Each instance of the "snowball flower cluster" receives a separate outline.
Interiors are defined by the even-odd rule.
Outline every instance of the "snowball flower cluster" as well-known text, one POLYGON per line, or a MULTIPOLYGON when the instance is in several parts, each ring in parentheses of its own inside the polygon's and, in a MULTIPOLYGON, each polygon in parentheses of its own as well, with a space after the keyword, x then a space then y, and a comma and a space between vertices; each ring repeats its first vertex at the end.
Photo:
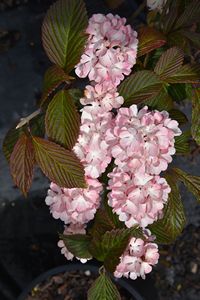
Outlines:
POLYGON ((92 178, 98 178, 105 170, 108 165, 111 161, 111 155, 109 146, 106 142, 105 137, 107 130, 111 128, 113 123, 112 116, 111 112, 105 112, 102 107, 94 103, 92 106, 85 106, 82 110, 80 132, 77 142, 73 149, 77 156, 79 157, 85 168, 85 172, 86 176, 90 176, 92 178))
POLYGON ((161 13, 162 11, 162 10, 167 1, 168 0, 147 0, 147 6, 148 6, 150 10, 153 10, 158 9, 161 13))
POLYGON ((124 221, 127 227, 131 227, 137 223, 144 228, 155 221, 162 216, 162 212, 164 205, 167 201, 170 188, 165 179, 158 176, 162 171, 167 169, 168 165, 172 160, 171 156, 175 153, 175 149, 174 145, 175 141, 174 137, 180 135, 181 132, 176 121, 170 119, 167 112, 150 111, 145 107, 139 111, 135 104, 128 108, 120 108, 116 117, 114 126, 107 132, 106 139, 107 143, 111 145, 111 153, 115 160, 116 168, 107 176, 111 178, 108 183, 108 188, 110 192, 108 196, 109 200, 109 205, 113 208, 113 212, 118 213, 120 221, 124 221))
MULTIPOLYGON (((85 226, 82 224, 78 224, 79 223, 75 224, 70 224, 69 226, 65 226, 65 228, 63 234, 64 235, 82 234, 86 234, 85 226)), ((61 249, 61 253, 65 256, 67 260, 71 260, 75 257, 74 256, 66 247, 63 240, 59 240, 58 245, 61 249)), ((75 258, 79 260, 83 263, 86 263, 88 259, 85 259, 77 257, 75 258)))
POLYGON ((129 277, 134 280, 138 277, 143 277, 141 278, 145 279, 146 275, 152 271, 152 266, 156 264, 157 264, 159 257, 158 248, 157 244, 156 244, 152 242, 150 237, 147 237, 149 238, 145 241, 139 238, 132 238, 130 241, 128 246, 126 250, 120 258, 120 262, 117 267, 114 273, 114 276, 119 278, 123 276, 129 278, 129 277))
POLYGON ((109 184, 109 188, 111 191, 108 196, 108 201, 109 205, 113 208, 113 212, 117 213, 119 215, 119 219, 124 222, 128 228, 138 224, 142 227, 146 227, 147 225, 152 223, 157 220, 162 211, 164 205, 167 201, 170 189, 165 179, 158 176, 151 176, 147 174, 143 173, 133 172, 135 173, 127 172, 121 172, 118 168, 114 168, 113 172, 108 175, 110 177, 109 184))
POLYGON ((102 185, 98 180, 87 178, 86 181, 89 187, 85 189, 79 188, 62 188, 55 184, 56 183, 51 183, 50 188, 48 191, 48 194, 45 200, 46 204, 50 206, 50 210, 52 214, 55 219, 60 219, 66 224, 78 224, 76 223, 84 224, 88 222, 93 219, 96 212, 100 204, 100 193, 102 189, 102 185))
POLYGON ((164 111, 161 112, 157 111, 148 111, 148 107, 146 106, 139 111, 136 105, 133 105, 128 108, 120 108, 115 119, 115 125, 107 134, 106 141, 112 145, 112 155, 115 159, 115 164, 122 170, 126 171, 131 169, 134 173, 135 170, 142 170, 147 173, 153 175, 153 174, 157 175, 167 169, 168 165, 172 160, 172 155, 175 154, 175 149, 174 145, 175 141, 174 137, 178 136, 182 133, 178 127, 178 122, 169 118, 168 112, 164 111))
POLYGON ((79 77, 83 78, 88 76, 90 80, 95 82, 95 84, 100 85, 104 91, 115 88, 124 78, 124 75, 129 75, 132 67, 136 61, 137 48, 138 42, 137 37, 137 33, 133 31, 130 25, 126 25, 126 19, 118 16, 119 15, 114 16, 111 14, 106 15, 98 14, 94 14, 90 19, 86 32, 89 36, 85 48, 84 54, 83 54, 79 63, 76 67, 76 73, 79 77))

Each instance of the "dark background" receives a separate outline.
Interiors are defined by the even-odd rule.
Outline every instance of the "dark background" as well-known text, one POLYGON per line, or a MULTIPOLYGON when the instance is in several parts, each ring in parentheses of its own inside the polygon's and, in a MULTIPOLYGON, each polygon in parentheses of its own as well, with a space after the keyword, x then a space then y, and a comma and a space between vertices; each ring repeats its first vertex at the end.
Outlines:
MULTIPOLYGON (((24 199, 18 190, 14 187, 9 174, 9 168, 6 161, 0 151, 0 299, 14 300, 22 289, 36 276, 53 267, 66 263, 57 246, 57 232, 62 230, 62 225, 51 217, 48 209, 44 201, 49 182, 37 171, 28 199, 24 199)), ((40 96, 42 87, 42 79, 46 69, 50 64, 42 48, 41 41, 41 26, 46 10, 53 1, 47 0, 0 0, 0 136, 1 144, 5 134, 15 121, 36 109, 36 103, 40 96)), ((153 285, 157 289, 158 299, 169 300, 174 299, 193 300, 200 299, 200 233, 199 229, 200 223, 200 207, 192 196, 182 187, 183 199, 185 205, 188 221, 186 229, 175 245, 163 247, 161 249, 161 259, 159 264, 152 273, 147 281, 138 281, 139 289, 146 294, 146 299, 155 299, 152 293, 153 285)), ((200 175, 200 160, 197 150, 193 155, 176 159, 175 164, 195 175, 200 175)), ((127 0, 114 12, 129 18, 142 1, 127 0)), ((88 0, 86 3, 89 15, 96 12, 106 13, 111 11, 104 1, 88 0)), ((187 101, 181 108, 191 119, 191 104, 187 101)), ((139 16, 134 25, 145 20, 144 14, 139 16)))

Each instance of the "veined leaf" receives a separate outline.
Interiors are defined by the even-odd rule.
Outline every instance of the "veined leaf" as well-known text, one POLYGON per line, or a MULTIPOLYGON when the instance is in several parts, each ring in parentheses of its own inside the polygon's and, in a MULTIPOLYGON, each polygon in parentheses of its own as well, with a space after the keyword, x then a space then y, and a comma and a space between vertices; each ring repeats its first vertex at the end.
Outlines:
POLYGON ((166 39, 164 35, 162 33, 151 27, 144 26, 139 29, 138 36, 139 43, 138 48, 138 52, 137 56, 139 57, 152 51, 162 46, 166 43, 166 39))
POLYGON ((46 100, 55 90, 58 87, 63 83, 70 83, 70 81, 71 77, 65 73, 65 71, 58 66, 54 65, 53 64, 46 72, 44 78, 43 90, 42 97, 41 101, 40 106, 42 106, 45 104, 46 100))
POLYGON ((57 184, 62 187, 71 188, 77 187, 80 188, 86 188, 84 173, 84 169, 78 158, 76 157, 74 153, 54 143, 38 137, 33 137, 33 145, 34 145, 36 161, 39 166, 43 172, 49 179, 57 184))
POLYGON ((116 287, 112 282, 110 278, 104 273, 105 274, 100 274, 99 276, 92 285, 88 292, 88 300, 120 300, 121 298, 119 293, 116 287))
POLYGON ((10 157, 13 151, 14 147, 21 135, 23 135, 27 127, 25 126, 24 126, 17 129, 15 127, 10 129, 7 133, 3 141, 3 152, 8 162, 10 159, 10 157))
POLYGON ((200 144, 200 89, 199 89, 194 86, 194 90, 192 98, 192 121, 191 132, 194 139, 197 143, 199 146, 200 144))
POLYGON ((59 0, 51 6, 46 15, 42 28, 42 35, 43 45, 46 52, 49 58, 53 63, 62 68, 67 72, 70 72, 80 59, 87 38, 85 32, 87 24, 87 14, 85 6, 83 0, 59 0))
POLYGON ((179 102, 183 101, 183 100, 187 99, 186 86, 186 84, 181 84, 177 83, 179 84, 174 84, 169 86, 168 91, 169 95, 171 96, 174 101, 179 102))
POLYGON ((174 29, 177 29, 183 27, 187 27, 191 25, 195 22, 199 21, 200 9, 200 4, 199 0, 192 0, 194 1, 190 1, 190 4, 186 6, 185 10, 184 11, 179 17, 176 22, 174 26, 174 29))
POLYGON ((162 80, 166 80, 168 83, 168 78, 173 75, 177 73, 177 72, 181 67, 183 63, 184 55, 183 51, 181 49, 174 47, 172 47, 163 53, 156 65, 154 69, 154 70, 159 76, 162 80))
POLYGON ((184 210, 179 191, 176 182, 175 182, 173 177, 166 176, 166 178, 171 188, 171 192, 169 195, 168 201, 164 208, 163 213, 163 218, 155 222, 151 225, 149 227, 150 231, 151 229, 152 234, 156 236, 156 241, 157 243, 166 244, 172 243, 181 233, 184 227, 186 222, 184 210))
POLYGON ((198 65, 193 65, 187 64, 182 66, 178 69, 176 73, 170 75, 166 80, 169 83, 198 83, 200 78, 200 66, 198 65))
POLYGON ((71 150, 75 144, 79 135, 80 119, 78 112, 76 111, 76 107, 68 91, 64 90, 60 90, 54 97, 50 103, 47 110, 46 115, 45 121, 46 125, 46 132, 49 138, 66 148, 71 150))
POLYGON ((45 135, 45 118, 44 114, 41 114, 39 115, 34 118, 30 120, 29 125, 31 133, 31 135, 42 137, 46 136, 45 135))
POLYGON ((89 249, 89 246, 91 239, 90 237, 84 234, 75 234, 73 235, 60 235, 60 237, 63 241, 66 247, 75 257, 88 259, 92 258, 92 257, 88 249, 89 249))
POLYGON ((182 6, 182 0, 178 0, 174 1, 175 0, 170 1, 168 0, 162 12, 161 17, 160 25, 163 32, 166 34, 173 30, 174 24, 175 23, 178 16, 179 16, 180 10, 180 6, 182 6))
POLYGON ((191 41, 193 45, 199 49, 200 47, 200 33, 196 32, 194 32, 187 30, 181 30, 179 34, 181 34, 186 37, 189 41, 191 41))
POLYGON ((34 149, 33 147, 31 138, 27 136, 23 133, 18 140, 14 147, 14 149, 10 158, 10 170, 14 183, 18 186, 25 196, 26 196, 28 191, 30 188, 32 181, 33 177, 34 159, 34 149))
POLYGON ((159 93, 162 88, 162 83, 156 75, 156 74, 151 71, 146 70, 144 71, 139 71, 125 79, 122 83, 119 88, 119 92, 122 97, 123 95, 124 101, 124 106, 128 106, 132 104, 137 104, 145 100, 148 100, 154 97, 159 94, 159 93))
POLYGON ((190 192, 194 194, 198 201, 200 201, 200 177, 198 176, 193 176, 189 174, 188 174, 182 170, 177 168, 173 168, 172 170, 174 175, 176 176, 176 178, 183 182, 186 187, 187 187, 190 192))
POLYGON ((169 114, 170 118, 175 120, 180 124, 178 125, 182 125, 188 122, 188 120, 185 114, 181 111, 177 109, 173 109, 169 111, 169 114))
POLYGON ((151 108, 156 109, 160 111, 164 110, 168 111, 172 109, 173 107, 173 102, 171 98, 168 94, 163 88, 160 93, 152 99, 145 101, 145 104, 151 107, 151 108))
POLYGON ((175 144, 176 154, 180 154, 182 155, 189 154, 190 152, 189 140, 191 136, 191 135, 190 131, 186 131, 182 133, 181 136, 179 136, 175 137, 175 144))
POLYGON ((101 239, 95 236, 92 241, 91 245, 90 246, 90 251, 93 256, 99 260, 104 262, 105 267, 111 272, 114 272, 116 267, 119 262, 119 259, 122 254, 125 250, 131 237, 138 237, 142 238, 143 237, 142 230, 136 226, 131 228, 118 229, 114 229, 110 231, 105 232, 101 238, 101 239))

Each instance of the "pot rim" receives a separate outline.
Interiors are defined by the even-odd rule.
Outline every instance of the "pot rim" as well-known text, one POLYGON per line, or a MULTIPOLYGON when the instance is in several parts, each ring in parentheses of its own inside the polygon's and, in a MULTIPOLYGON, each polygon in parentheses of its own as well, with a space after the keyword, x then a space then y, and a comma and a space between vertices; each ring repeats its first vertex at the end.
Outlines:
MULTIPOLYGON (((84 264, 78 263, 70 263, 66 265, 62 265, 51 269, 43 273, 34 279, 24 290, 17 299, 18 300, 25 300, 25 298, 29 293, 35 286, 49 277, 53 276, 59 273, 75 271, 79 270, 84 271, 89 270, 95 273, 98 273, 99 269, 100 268, 96 266, 88 263, 84 264)), ((120 279, 115 278, 112 276, 115 282, 125 289, 137 300, 146 300, 125 280, 120 278, 120 279)))

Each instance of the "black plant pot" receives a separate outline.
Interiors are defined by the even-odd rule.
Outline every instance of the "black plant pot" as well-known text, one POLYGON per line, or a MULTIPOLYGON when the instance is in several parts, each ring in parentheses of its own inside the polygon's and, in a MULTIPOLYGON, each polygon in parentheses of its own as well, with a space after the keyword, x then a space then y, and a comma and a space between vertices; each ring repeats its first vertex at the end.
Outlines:
MULTIPOLYGON (((84 271, 89 270, 94 274, 98 274, 99 269, 97 266, 89 264, 73 263, 72 263, 51 269, 48 271, 44 273, 39 276, 28 285, 28 286, 22 293, 18 298, 18 300, 26 300, 28 296, 35 286, 47 280, 47 279, 60 273, 78 271, 84 271)), ((127 291, 130 296, 130 300, 145 300, 134 288, 129 282, 123 279, 115 279, 113 278, 116 283, 122 288, 127 291)))

